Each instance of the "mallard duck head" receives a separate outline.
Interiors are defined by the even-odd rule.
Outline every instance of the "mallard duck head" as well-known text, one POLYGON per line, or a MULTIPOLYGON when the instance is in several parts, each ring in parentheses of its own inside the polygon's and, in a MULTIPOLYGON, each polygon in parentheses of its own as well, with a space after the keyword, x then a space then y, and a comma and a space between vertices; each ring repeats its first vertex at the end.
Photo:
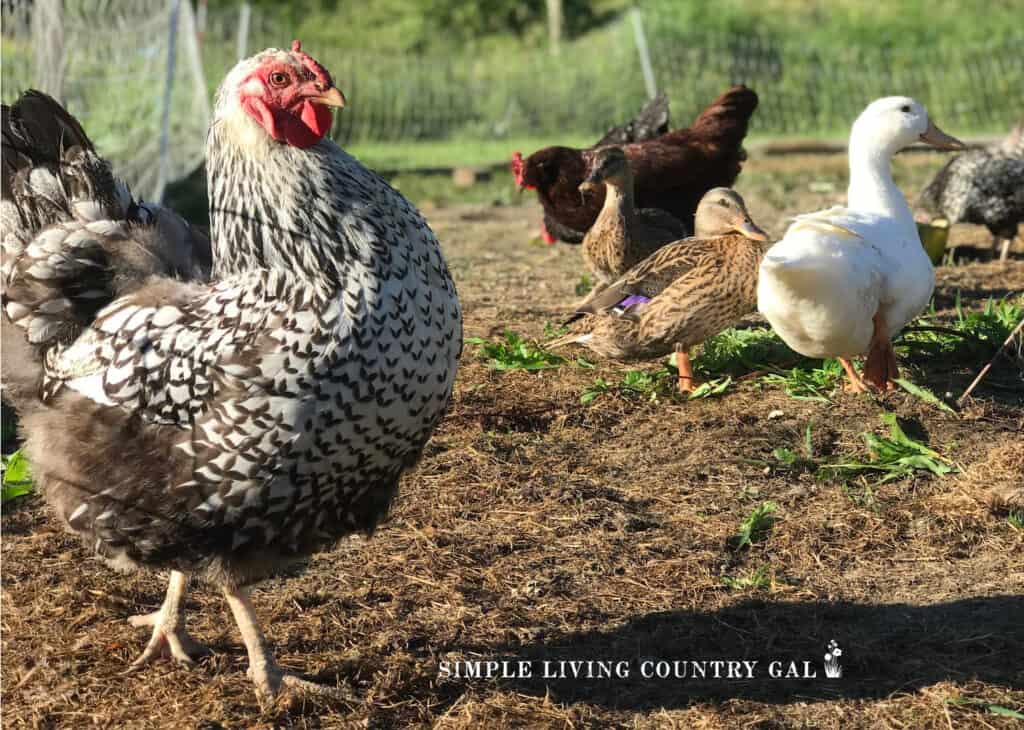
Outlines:
POLYGON ((768 241, 768 235, 752 221, 743 199, 737 192, 729 188, 720 187, 709 190, 702 198, 697 208, 695 218, 695 236, 699 238, 720 236, 732 233, 738 233, 749 239, 757 241, 768 241))
POLYGON ((903 96, 893 96, 879 99, 869 104, 854 123, 851 133, 851 147, 856 144, 880 146, 890 153, 894 153, 915 143, 921 142, 942 150, 960 150, 966 147, 962 142, 939 129, 931 120, 924 106, 912 98, 903 96))
POLYGON ((628 160, 623 150, 619 147, 612 146, 599 149, 592 160, 589 174, 579 186, 579 190, 583 192, 596 190, 602 182, 617 187, 623 187, 630 179, 630 169, 628 160))

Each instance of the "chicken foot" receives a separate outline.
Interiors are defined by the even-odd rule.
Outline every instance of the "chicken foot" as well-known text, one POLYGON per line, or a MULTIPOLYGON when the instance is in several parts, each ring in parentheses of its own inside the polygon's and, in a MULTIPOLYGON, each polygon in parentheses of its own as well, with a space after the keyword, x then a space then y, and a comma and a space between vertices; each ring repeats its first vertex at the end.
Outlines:
POLYGON ((275 661, 271 648, 260 628, 248 590, 244 588, 225 588, 224 593, 247 650, 249 661, 248 677, 254 682, 260 705, 271 703, 278 697, 284 688, 289 688, 308 695, 314 695, 339 700, 355 701, 351 692, 345 688, 322 685, 302 679, 295 675, 282 669, 275 661))
POLYGON ((172 571, 164 601, 159 610, 148 614, 131 616, 128 620, 131 625, 137 627, 152 626, 151 637, 144 651, 126 670, 133 673, 160 657, 169 656, 178 663, 190 666, 195 664, 196 658, 210 653, 208 648, 194 640, 188 633, 185 626, 184 597, 187 585, 187 577, 179 571, 172 571))

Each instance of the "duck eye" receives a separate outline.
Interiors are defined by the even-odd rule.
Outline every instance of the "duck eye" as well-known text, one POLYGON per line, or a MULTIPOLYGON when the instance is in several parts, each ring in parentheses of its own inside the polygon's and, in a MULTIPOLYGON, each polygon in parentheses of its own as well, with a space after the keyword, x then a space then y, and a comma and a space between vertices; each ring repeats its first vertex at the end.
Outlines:
POLYGON ((289 80, 286 73, 279 71, 270 73, 269 78, 270 84, 276 87, 282 87, 287 85, 289 80))
POLYGON ((910 105, 903 105, 900 110, 905 113, 910 113, 911 109, 910 105))
POLYGON ((724 207, 728 207, 728 203, 726 199, 722 198, 717 201, 719 205, 724 207))

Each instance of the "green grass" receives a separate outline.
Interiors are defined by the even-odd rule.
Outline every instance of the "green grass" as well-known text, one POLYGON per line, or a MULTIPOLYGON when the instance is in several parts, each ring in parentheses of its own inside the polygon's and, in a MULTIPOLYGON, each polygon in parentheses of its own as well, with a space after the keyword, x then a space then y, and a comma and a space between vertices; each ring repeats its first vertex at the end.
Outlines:
POLYGON ((905 391, 926 403, 953 415, 957 415, 957 413, 953 408, 943 401, 929 389, 902 378, 898 378, 893 381, 905 391))
MULTIPOLYGON (((588 147, 597 140, 589 135, 569 133, 480 140, 461 138, 437 140, 386 142, 360 142, 346 146, 346 150, 367 165, 377 170, 396 171, 455 166, 484 167, 509 164, 514 151, 520 151, 524 157, 541 148, 553 145, 588 147)), ((498 174, 504 176, 510 185, 514 182, 509 170, 499 170, 498 174)))
POLYGON ((594 284, 589 274, 584 271, 579 281, 575 286, 574 291, 576 295, 581 297, 586 295, 592 291, 594 284))
POLYGON ((981 309, 965 310, 958 291, 954 308, 955 316, 952 322, 944 322, 937 319, 933 305, 904 332, 897 342, 897 349, 934 358, 940 357, 960 361, 979 361, 989 358, 997 351, 1024 316, 1024 295, 1010 295, 1001 299, 989 299, 981 309))
POLYGON ((734 383, 733 378, 728 375, 724 377, 706 381, 697 386, 688 396, 688 400, 694 400, 713 397, 724 394, 734 383))
POLYGON ((945 699, 946 704, 956 707, 963 707, 980 709, 987 713, 1017 720, 1024 721, 1024 713, 1007 707, 991 703, 985 700, 981 699, 965 697, 957 697, 945 699))
POLYGON ((872 477, 871 481, 876 485, 913 475, 919 472, 927 472, 940 478, 958 470, 950 461, 929 447, 907 436, 892 413, 885 413, 881 415, 882 422, 889 427, 889 436, 879 436, 869 432, 861 435, 870 453, 869 460, 850 459, 826 465, 821 468, 822 474, 842 480, 848 480, 859 476, 872 477))
POLYGON ((769 566, 763 565, 758 568, 743 575, 734 577, 728 576, 721 576, 722 583, 731 589, 736 591, 757 590, 764 590, 770 588, 772 583, 772 578, 769 572, 769 566))
POLYGON ((477 347, 479 356, 487 362, 489 368, 502 371, 515 370, 535 371, 559 367, 566 362, 565 358, 552 353, 539 344, 525 339, 513 332, 506 330, 502 341, 493 341, 480 338, 468 338, 466 342, 477 347))
POLYGON ((771 454, 777 463, 773 467, 777 470, 795 472, 806 470, 813 472, 819 467, 814 458, 812 438, 813 432, 813 421, 809 421, 805 429, 804 438, 801 447, 802 454, 785 447, 776 447, 771 454))
POLYGON ((830 402, 829 394, 842 379, 843 371, 837 360, 820 361, 803 357, 792 350, 770 329, 761 327, 739 329, 729 329, 707 340, 693 362, 696 369, 705 374, 738 376, 754 371, 771 371, 759 378, 762 383, 782 386, 787 394, 796 399, 830 402))
POLYGON ((880 418, 889 431, 888 436, 880 436, 870 432, 860 434, 870 454, 867 459, 846 455, 830 458, 816 457, 813 446, 813 422, 808 422, 800 444, 793 446, 778 446, 772 450, 771 460, 755 459, 749 462, 781 474, 795 475, 806 472, 815 475, 816 479, 825 482, 840 481, 851 498, 865 507, 874 507, 877 487, 884 483, 924 472, 940 478, 959 470, 951 461, 926 445, 909 437, 900 426, 894 414, 884 412, 880 418))
MULTIPOLYGON (((823 402, 831 402, 831 394, 844 377, 844 371, 837 360, 832 359, 819 362, 819 366, 796 367, 784 372, 769 374, 760 379, 763 383, 782 386, 786 394, 795 399, 823 402)), ((816 361, 807 361, 812 363, 816 361)))
POLYGON ((31 478, 31 474, 28 461, 19 450, 8 456, 2 457, 3 474, 2 479, 2 491, 0 491, 0 503, 5 504, 14 499, 33 492, 34 488, 31 478))
POLYGON ((772 501, 766 501, 755 508, 747 518, 743 521, 735 534, 730 541, 736 550, 741 550, 765 539, 773 526, 776 519, 773 515, 778 511, 778 504, 772 501))
POLYGON ((801 356, 793 351, 770 329, 763 327, 728 329, 704 342, 700 352, 691 360, 695 369, 706 375, 740 375, 750 371, 764 369, 801 360, 801 356))
POLYGON ((659 370, 630 370, 625 372, 617 383, 612 383, 600 377, 596 378, 583 392, 580 397, 580 402, 585 405, 593 402, 598 398, 605 395, 613 395, 626 400, 642 400, 655 403, 660 397, 672 394, 677 380, 677 374, 674 368, 664 365, 659 370))

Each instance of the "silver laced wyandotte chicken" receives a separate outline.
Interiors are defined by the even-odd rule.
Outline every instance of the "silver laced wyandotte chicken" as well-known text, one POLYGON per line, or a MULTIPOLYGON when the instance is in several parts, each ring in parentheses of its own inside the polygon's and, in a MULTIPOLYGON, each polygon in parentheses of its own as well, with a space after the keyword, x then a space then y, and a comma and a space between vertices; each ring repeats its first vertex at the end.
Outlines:
POLYGON ((1019 224, 1024 222, 1024 122, 1021 122, 1001 144, 988 148, 974 149, 961 153, 946 163, 921 194, 919 204, 944 216, 951 223, 968 223, 986 226, 992 235, 994 244, 1001 244, 1000 259, 1005 260, 1008 256, 1010 244, 1017 234, 1019 224))
POLYGON ((354 532, 370 533, 387 512, 403 472, 414 464, 449 404, 462 343, 460 304, 437 239, 412 203, 328 139, 333 108, 345 104, 329 73, 295 42, 290 51, 269 49, 237 64, 219 90, 207 147, 212 249, 211 284, 203 280, 203 266, 173 259, 182 249, 132 203, 72 117, 45 96, 30 93, 4 113, 4 382, 18 384, 12 396, 37 485, 57 517, 103 559, 119 567, 171 570, 165 602, 156 613, 131 619, 132 625, 152 627, 151 639, 133 669, 165 654, 189 664, 203 648, 186 633, 183 597, 189 575, 221 588, 247 647, 251 675, 261 701, 277 696, 284 686, 342 697, 346 692, 299 679, 279 668, 258 624, 247 586, 354 532), (20 357, 8 358, 8 342, 24 339, 20 357), (19 156, 9 167, 8 139, 19 156))

